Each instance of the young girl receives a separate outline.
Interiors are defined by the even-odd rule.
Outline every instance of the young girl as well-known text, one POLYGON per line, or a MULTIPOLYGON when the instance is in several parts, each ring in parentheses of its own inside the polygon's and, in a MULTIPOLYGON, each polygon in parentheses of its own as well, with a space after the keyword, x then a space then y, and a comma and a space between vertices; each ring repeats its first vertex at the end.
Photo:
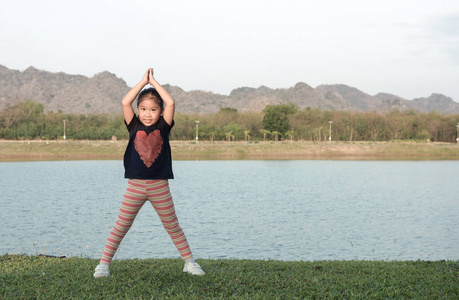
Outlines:
POLYGON ((129 179, 127 187, 117 220, 109 235, 99 264, 95 270, 94 277, 106 277, 110 276, 109 265, 120 243, 132 225, 137 213, 147 200, 152 204, 185 263, 183 271, 195 275, 205 275, 202 269, 194 260, 185 235, 180 226, 176 215, 173 201, 169 190, 168 179, 173 179, 171 152, 169 141, 170 130, 174 125, 175 102, 168 93, 153 77, 153 69, 148 69, 139 83, 128 92, 122 101, 122 109, 126 125, 129 132, 129 140, 124 156, 125 178, 129 179), (137 106, 138 116, 135 115, 132 105, 138 94, 137 106), (142 90, 148 83, 154 87, 142 90))

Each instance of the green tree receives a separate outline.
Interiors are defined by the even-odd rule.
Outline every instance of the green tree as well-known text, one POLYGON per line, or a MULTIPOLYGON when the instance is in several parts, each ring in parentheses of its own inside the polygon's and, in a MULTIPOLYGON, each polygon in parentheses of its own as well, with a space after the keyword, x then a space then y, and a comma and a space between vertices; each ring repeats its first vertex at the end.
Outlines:
POLYGON ((278 141, 279 140, 278 136, 279 138, 280 132, 276 131, 274 131, 270 133, 272 134, 270 135, 273 135, 275 139, 275 141, 278 141))
POLYGON ((244 132, 240 125, 238 124, 233 124, 230 124, 224 127, 223 130, 226 136, 227 136, 227 133, 231 132, 232 139, 235 140, 242 140, 244 136, 244 132))
POLYGON ((264 115, 262 122, 263 126, 263 129, 273 132, 279 132, 280 135, 285 135, 286 132, 290 130, 290 124, 288 116, 296 112, 298 108, 294 104, 290 103, 289 104, 271 105, 267 105, 263 111, 264 115))
POLYGON ((244 137, 245 141, 248 141, 250 138, 250 134, 249 136, 250 130, 245 130, 244 133, 244 137))
POLYGON ((226 135, 226 139, 227 137, 228 142, 230 142, 232 138, 234 141, 234 136, 232 131, 230 131, 225 133, 226 135))
POLYGON ((293 137, 295 132, 293 131, 295 130, 288 130, 290 131, 286 132, 286 135, 289 136, 291 141, 293 141, 293 137))
POLYGON ((266 137, 268 133, 269 135, 271 132, 267 130, 263 129, 260 130, 260 131, 263 135, 263 141, 266 141, 266 137))

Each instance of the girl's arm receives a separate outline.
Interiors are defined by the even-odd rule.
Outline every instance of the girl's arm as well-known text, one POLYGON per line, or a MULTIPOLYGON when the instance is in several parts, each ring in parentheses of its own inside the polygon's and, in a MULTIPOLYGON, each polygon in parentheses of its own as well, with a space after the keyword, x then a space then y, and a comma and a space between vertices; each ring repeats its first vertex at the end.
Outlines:
POLYGON ((122 108, 124 119, 125 120, 127 125, 132 121, 134 115, 134 111, 132 107, 132 104, 137 96, 140 92, 144 86, 148 84, 148 74, 150 70, 150 69, 145 72, 145 73, 141 81, 128 92, 125 96, 122 101, 122 108))
POLYGON ((173 120, 175 111, 175 102, 168 92, 157 82, 153 76, 153 69, 149 69, 148 72, 148 77, 150 85, 152 85, 157 91, 161 97, 164 102, 164 107, 162 115, 165 121, 170 125, 172 125, 173 120))

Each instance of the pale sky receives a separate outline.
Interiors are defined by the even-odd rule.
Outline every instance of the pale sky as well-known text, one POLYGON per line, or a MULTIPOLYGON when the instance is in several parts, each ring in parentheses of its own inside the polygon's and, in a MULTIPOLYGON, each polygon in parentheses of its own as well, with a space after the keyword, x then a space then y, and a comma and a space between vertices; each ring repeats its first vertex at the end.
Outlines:
POLYGON ((408 99, 427 97, 434 93, 441 93, 459 102, 459 0, 389 0, 381 1, 359 0, 286 0, 282 1, 250 0, 213 1, 209 0, 186 1, 118 0, 103 1, 93 0, 68 1, 56 0, 5 0, 0 3, 0 64, 8 68, 22 71, 30 66, 47 71, 91 76, 106 70, 125 80, 129 86, 135 85, 148 67, 154 67, 156 79, 161 83, 169 83, 187 90, 202 90, 228 95, 232 89, 244 86, 252 87, 289 88, 301 81, 315 88, 319 84, 347 84, 371 95, 384 91, 408 99))

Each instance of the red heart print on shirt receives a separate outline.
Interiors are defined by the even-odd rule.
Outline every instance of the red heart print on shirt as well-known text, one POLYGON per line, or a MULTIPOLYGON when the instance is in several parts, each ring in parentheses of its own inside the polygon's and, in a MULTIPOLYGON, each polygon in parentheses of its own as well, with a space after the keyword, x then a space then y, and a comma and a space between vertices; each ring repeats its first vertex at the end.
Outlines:
POLYGON ((155 130, 149 134, 144 131, 138 131, 135 138, 134 142, 135 148, 139 155, 142 160, 149 169, 153 163, 158 156, 161 151, 163 143, 163 140, 160 134, 160 130, 155 130))

